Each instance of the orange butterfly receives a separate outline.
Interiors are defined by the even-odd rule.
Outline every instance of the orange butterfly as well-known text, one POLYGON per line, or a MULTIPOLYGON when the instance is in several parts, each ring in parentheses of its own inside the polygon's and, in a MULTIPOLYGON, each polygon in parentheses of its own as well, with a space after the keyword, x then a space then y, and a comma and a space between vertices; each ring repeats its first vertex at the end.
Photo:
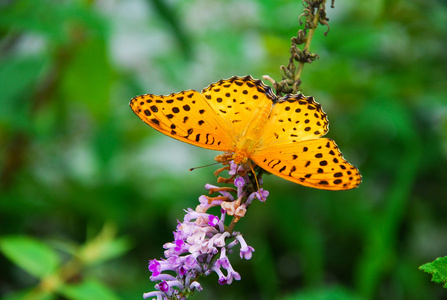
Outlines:
POLYGON ((225 151, 229 153, 236 164, 244 164, 250 159, 263 169, 280 177, 305 186, 330 190, 343 190, 357 187, 361 181, 361 176, 358 170, 346 161, 333 140, 321 137, 328 132, 328 120, 320 105, 314 101, 312 97, 306 97, 301 94, 294 95, 290 94, 277 98, 269 87, 265 85, 259 80, 254 80, 251 76, 235 77, 212 84, 200 92, 189 90, 164 96, 148 94, 135 97, 130 102, 131 109, 146 123, 155 129, 171 137, 187 143, 207 149, 225 151))

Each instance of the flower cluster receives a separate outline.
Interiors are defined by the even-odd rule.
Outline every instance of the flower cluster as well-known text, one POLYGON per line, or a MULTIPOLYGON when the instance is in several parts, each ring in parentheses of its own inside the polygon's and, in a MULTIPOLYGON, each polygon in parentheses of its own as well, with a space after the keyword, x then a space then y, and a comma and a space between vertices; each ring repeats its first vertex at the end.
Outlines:
POLYGON ((265 201, 269 193, 263 189, 247 194, 246 188, 249 181, 248 175, 237 165, 230 163, 229 174, 235 178, 233 181, 236 188, 221 188, 208 184, 204 187, 212 193, 216 191, 221 195, 216 197, 210 197, 203 195, 199 198, 200 203, 195 210, 187 209, 183 222, 179 222, 174 235, 174 241, 164 245, 165 250, 164 254, 165 258, 159 260, 155 259, 149 261, 149 269, 152 273, 151 281, 157 282, 155 286, 156 291, 149 292, 142 295, 146 299, 185 299, 194 292, 203 290, 197 279, 201 276, 207 276, 214 272, 218 275, 218 283, 223 284, 230 284, 235 280, 241 280, 239 273, 234 270, 227 255, 233 251, 233 247, 239 244, 240 248, 239 252, 241 259, 251 259, 254 248, 247 245, 241 233, 230 230, 224 226, 225 215, 233 216, 233 223, 245 215, 246 210, 254 198, 265 201), (221 206, 220 217, 207 213, 208 209, 215 206, 221 206), (237 191, 237 197, 233 197, 232 190, 237 191))

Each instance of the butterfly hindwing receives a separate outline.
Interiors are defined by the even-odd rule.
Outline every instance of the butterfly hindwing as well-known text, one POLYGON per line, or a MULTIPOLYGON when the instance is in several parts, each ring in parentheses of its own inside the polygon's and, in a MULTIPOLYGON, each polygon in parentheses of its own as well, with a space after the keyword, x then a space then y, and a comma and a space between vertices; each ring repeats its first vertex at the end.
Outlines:
POLYGON ((287 180, 303 185, 315 188, 331 190, 339 190, 350 189, 358 186, 361 181, 361 176, 358 170, 344 159, 336 144, 333 140, 325 138, 316 139, 293 143, 278 149, 265 149, 256 153, 252 156, 252 160, 258 165, 269 172, 287 180))
POLYGON ((263 147, 280 147, 280 145, 286 145, 304 140, 315 139, 327 133, 328 129, 328 120, 320 105, 313 100, 313 97, 306 97, 300 93, 296 95, 287 95, 279 100, 273 107, 264 131, 262 139, 262 143, 263 147))

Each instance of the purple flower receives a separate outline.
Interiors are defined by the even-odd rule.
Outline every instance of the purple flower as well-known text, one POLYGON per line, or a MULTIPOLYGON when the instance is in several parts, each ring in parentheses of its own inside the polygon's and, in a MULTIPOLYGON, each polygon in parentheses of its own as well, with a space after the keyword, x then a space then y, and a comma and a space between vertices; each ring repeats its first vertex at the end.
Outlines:
POLYGON ((213 227, 217 225, 219 221, 219 218, 217 216, 209 215, 208 219, 209 219, 208 225, 213 227))
POLYGON ((148 265, 149 272, 150 270, 155 277, 161 273, 161 267, 160 263, 156 260, 154 259, 149 261, 149 267, 148 265))
POLYGON ((229 175, 235 175, 239 172, 243 170, 242 166, 235 164, 232 160, 229 164, 230 168, 229 172, 228 170, 229 175))
POLYGON ((219 276, 218 283, 219 281, 219 284, 223 285, 227 283, 227 279, 225 275, 223 273, 220 268, 215 267, 214 266, 212 270, 219 276))
POLYGON ((247 260, 251 259, 252 255, 253 252, 255 251, 253 247, 247 245, 247 244, 242 235, 238 235, 237 237, 236 235, 236 240, 239 241, 240 245, 241 245, 240 254, 241 259, 244 258, 247 260))
POLYGON ((243 187, 245 183, 245 181, 243 177, 237 177, 234 181, 234 185, 239 188, 243 187))
POLYGON ((240 232, 227 232, 224 222, 227 214, 233 216, 233 223, 243 217, 252 201, 256 198, 264 202, 269 194, 267 190, 260 189, 249 194, 250 186, 250 179, 243 167, 230 162, 229 174, 234 178, 234 185, 237 189, 237 195, 232 195, 232 188, 221 188, 209 184, 205 185, 206 189, 221 194, 217 198, 203 195, 199 197, 199 204, 195 210, 189 209, 185 210, 185 215, 182 222, 178 221, 176 229, 173 233, 174 240, 163 245, 165 258, 149 260, 148 270, 152 273, 150 280, 156 282, 155 287, 156 291, 143 294, 144 299, 185 299, 195 291, 201 291, 202 287, 197 280, 202 276, 207 276, 214 272, 218 277, 219 284, 230 284, 235 280, 241 280, 240 274, 233 269, 228 254, 232 253, 235 246, 240 244, 240 258, 250 260, 255 248, 248 246, 240 232), (220 217, 206 212, 211 208, 217 206, 221 206, 220 217))
MULTIPOLYGON (((241 253, 251 253, 255 250, 246 244, 240 233, 233 232, 232 234, 225 231, 225 227, 223 223, 224 217, 218 217, 210 214, 202 213, 188 209, 183 222, 178 224, 176 231, 174 233, 175 241, 164 244, 165 252, 165 258, 158 260, 154 259, 149 261, 149 269, 152 273, 151 280, 159 283, 154 286, 158 291, 143 294, 145 299, 152 297, 159 299, 176 299, 194 291, 202 291, 202 286, 196 281, 201 276, 207 276, 214 271, 218 276, 218 282, 221 284, 230 284, 234 280, 240 280, 240 275, 233 268, 227 255, 237 243, 241 243, 241 253), (221 269, 227 270, 227 275, 225 276, 221 269), (218 255, 219 259, 213 259, 218 255), (162 273, 165 271, 171 272, 169 273, 162 273)), ((245 259, 249 259, 250 254, 244 254, 245 259)))
POLYGON ((226 269, 228 268, 230 263, 228 259, 224 250, 221 252, 220 258, 216 260, 215 266, 218 268, 224 267, 222 268, 226 269))
POLYGON ((202 286, 196 281, 195 281, 191 283, 189 287, 190 289, 190 290, 194 291, 195 290, 199 291, 199 292, 203 290, 202 286))
POLYGON ((168 298, 167 297, 165 293, 160 291, 154 291, 152 292, 144 293, 143 296, 144 299, 147 299, 153 297, 158 297, 155 299, 159 300, 163 300, 168 298))
POLYGON ((270 193, 262 188, 260 188, 255 194, 257 199, 263 202, 265 202, 269 194, 270 193))
POLYGON ((228 273, 227 278, 227 284, 231 284, 233 280, 240 280, 241 278, 240 274, 234 270, 232 266, 231 267, 231 263, 227 269, 228 273))
POLYGON ((169 291, 169 286, 167 282, 165 281, 161 281, 163 282, 159 283, 159 290, 165 293, 169 291))

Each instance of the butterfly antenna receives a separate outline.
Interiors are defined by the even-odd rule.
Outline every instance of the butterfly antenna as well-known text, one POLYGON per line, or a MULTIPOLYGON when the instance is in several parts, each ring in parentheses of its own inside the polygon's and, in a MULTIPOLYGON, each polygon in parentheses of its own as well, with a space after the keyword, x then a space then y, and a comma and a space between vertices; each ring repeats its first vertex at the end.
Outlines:
POLYGON ((197 167, 191 168, 190 167, 189 171, 192 171, 196 169, 207 167, 218 164, 222 163, 220 162, 217 162, 210 164, 197 167))

